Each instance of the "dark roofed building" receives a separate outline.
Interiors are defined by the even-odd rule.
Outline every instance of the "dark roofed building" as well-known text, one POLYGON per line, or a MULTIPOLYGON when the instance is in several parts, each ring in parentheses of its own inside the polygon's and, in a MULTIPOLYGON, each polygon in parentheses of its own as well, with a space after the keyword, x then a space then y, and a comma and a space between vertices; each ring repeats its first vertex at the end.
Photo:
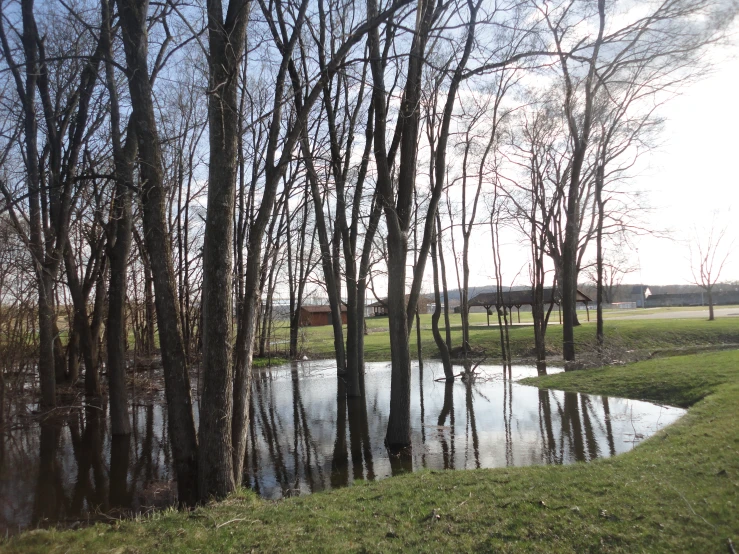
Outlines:
MULTIPOLYGON (((388 309, 387 298, 383 298, 366 306, 365 316, 369 317, 388 316, 388 309)), ((417 302, 417 308, 420 314, 428 313, 428 308, 431 303, 428 297, 420 295, 417 302)), ((410 295, 406 294, 405 297, 406 305, 410 295)))
POLYGON ((372 317, 383 316, 388 316, 388 309, 387 302, 383 300, 379 300, 375 302, 368 305, 369 313, 372 317))
MULTIPOLYGON (((708 306, 708 297, 706 293, 702 292, 685 292, 683 293, 674 293, 652 294, 646 298, 646 307, 670 307, 693 306, 708 306)), ((739 291, 727 291, 714 292, 712 296, 714 305, 730 305, 739 303, 739 291)))
MULTIPOLYGON (((310 326, 323 326, 332 324, 331 310, 329 305, 307 305, 301 307, 300 311, 299 326, 303 327, 310 326)), ((342 325, 347 323, 347 307, 342 302, 341 311, 342 325)))
MULTIPOLYGON (((520 321, 520 308, 525 305, 533 306, 534 300, 534 293, 532 289, 528 289, 503 291, 499 296, 497 292, 486 293, 480 294, 469 300, 469 307, 482 306, 488 311, 488 325, 490 312, 493 307, 499 310, 504 307, 509 310, 515 307, 519 312, 519 323, 520 321)), ((561 301, 558 289, 546 286, 543 290, 543 303, 551 305, 557 304, 559 306, 561 301)), ((592 299, 579 290, 577 290, 576 302, 582 302, 587 307, 589 303, 592 303, 592 299)))

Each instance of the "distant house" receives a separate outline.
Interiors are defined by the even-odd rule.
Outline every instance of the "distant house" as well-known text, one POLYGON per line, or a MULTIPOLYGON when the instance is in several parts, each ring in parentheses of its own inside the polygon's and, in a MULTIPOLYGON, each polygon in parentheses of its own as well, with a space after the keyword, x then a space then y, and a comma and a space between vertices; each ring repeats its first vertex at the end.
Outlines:
POLYGON ((366 315, 369 317, 388 316, 388 308, 387 304, 386 299, 383 300, 379 300, 375 302, 368 305, 366 315))
POLYGON ((649 298, 652 294, 649 287, 643 284, 641 284, 632 286, 630 293, 630 301, 636 303, 636 307, 641 308, 645 307, 645 300, 649 298))
MULTIPOLYGON (((300 311, 299 324, 300 327, 315 326, 323 326, 332 324, 331 310, 329 305, 307 305, 301 307, 300 311)), ((347 310, 346 305, 342 304, 341 311, 342 324, 347 324, 347 310)))
MULTIPOLYGON (((365 317, 373 317, 388 316, 388 309, 387 298, 383 298, 366 306, 365 317)), ((425 295, 420 295, 417 302, 417 307, 420 314, 429 313, 429 307, 433 305, 425 295)), ((406 305, 409 299, 409 295, 405 295, 406 305)))

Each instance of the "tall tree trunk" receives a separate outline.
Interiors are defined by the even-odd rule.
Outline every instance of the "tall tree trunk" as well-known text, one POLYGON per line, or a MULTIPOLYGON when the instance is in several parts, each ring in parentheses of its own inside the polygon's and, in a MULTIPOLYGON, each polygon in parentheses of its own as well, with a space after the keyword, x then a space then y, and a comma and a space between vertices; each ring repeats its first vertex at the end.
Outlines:
POLYGON ((198 499, 197 489, 198 477, 197 440, 193 416, 191 392, 185 353, 179 326, 179 318, 170 243, 166 225, 161 146, 159 142, 147 61, 147 24, 148 0, 118 0, 119 11, 128 70, 129 87, 132 107, 131 122, 135 125, 139 154, 141 161, 139 169, 142 183, 142 196, 144 236, 152 271, 168 412, 168 424, 178 488, 178 499, 181 504, 193 505, 198 499))
POLYGON ((431 245, 431 254, 433 274, 435 308, 432 317, 432 332, 441 358, 446 381, 449 382, 454 382, 454 375, 450 358, 450 354, 446 343, 442 337, 439 328, 439 322, 441 315, 441 298, 439 284, 439 273, 437 257, 438 238, 435 230, 431 245))
MULTIPOLYGON (((50 409, 56 405, 56 379, 54 345, 55 337, 54 329, 56 316, 53 295, 54 277, 46 266, 41 208, 41 180, 39 166, 39 155, 37 143, 38 129, 36 110, 36 90, 40 71, 38 51, 38 34, 34 14, 34 0, 21 0, 21 12, 23 27, 22 41, 24 50, 25 74, 25 84, 18 69, 13 71, 19 96, 23 105, 23 114, 26 172, 29 207, 29 229, 30 247, 36 273, 38 292, 39 342, 39 379, 41 395, 41 407, 50 409)), ((3 49, 9 61, 11 55, 3 28, 3 49)))
POLYGON ((90 396, 101 396, 102 392, 99 375, 97 347, 93 339, 87 313, 87 297, 79 280, 76 264, 70 246, 65 251, 65 262, 68 284, 72 297, 74 309, 74 327, 79 339, 80 347, 85 364, 85 386, 86 394, 90 396))
POLYGON ((245 45, 246 28, 251 2, 247 0, 231 0, 224 22, 223 5, 219 0, 208 0, 210 94, 208 103, 210 147, 208 201, 203 249, 203 297, 202 304, 203 382, 202 403, 210 408, 202 411, 200 417, 200 439, 198 485, 200 498, 204 500, 212 496, 220 498, 232 492, 241 480, 234 475, 232 437, 233 372, 232 361, 232 306, 231 295, 233 218, 237 172, 237 160, 238 84, 239 69, 245 45))
MULTIPOLYGON (((385 442, 388 447, 393 449, 411 446, 410 421, 410 352, 408 337, 410 317, 416 306, 406 307, 405 298, 406 272, 406 258, 408 251, 408 230, 411 219, 412 196, 415 185, 417 142, 420 112, 419 106, 421 81, 426 42, 434 17, 433 3, 421 1, 418 5, 417 27, 411 44, 404 95, 398 121, 403 123, 400 141, 400 164, 396 190, 393 190, 386 144, 386 97, 379 34, 376 28, 370 31, 369 45, 373 80, 373 99, 375 118, 374 152, 378 171, 377 182, 379 197, 385 213, 387 225, 388 269, 388 310, 392 368, 390 408, 385 442)), ((376 0, 367 0, 368 17, 374 18, 378 12, 376 0)))
MULTIPOLYGON (((66 375, 63 375, 64 379, 71 384, 75 384, 79 378, 79 368, 80 364, 79 353, 79 336, 76 332, 74 324, 69 327, 66 356, 67 356, 67 371, 66 375)), ((57 383, 59 383, 60 376, 57 370, 57 383)))
POLYGON ((446 274, 446 267, 443 252, 443 247, 441 231, 441 219, 437 210, 436 221, 436 227, 438 239, 438 251, 442 289, 444 304, 445 339, 447 351, 451 352, 452 347, 450 319, 449 315, 449 295, 446 274))
POLYGON ((566 203, 565 233, 562 251, 562 274, 561 278, 563 317, 563 357, 565 361, 575 361, 574 326, 578 324, 575 307, 576 301, 577 273, 577 249, 580 230, 579 225, 579 198, 583 165, 590 138, 593 115, 594 93, 594 85, 596 81, 596 66, 605 26, 605 0, 598 0, 599 24, 598 36, 595 42, 589 62, 589 69, 584 86, 584 103, 581 126, 579 126, 575 108, 576 94, 567 67, 566 55, 560 51, 560 58, 564 72, 566 91, 564 108, 570 132, 570 140, 574 143, 566 203))
POLYGON ((339 286, 336 281, 335 270, 336 266, 333 262, 334 256, 331 250, 323 207, 323 203, 319 189, 318 178, 310 158, 312 154, 306 137, 301 142, 303 154, 306 159, 306 166, 314 207, 316 228, 318 233, 321 256, 321 261, 331 313, 337 368, 342 375, 346 370, 346 360, 341 313, 341 300, 339 286))
POLYGON ((604 344, 603 300, 604 287, 603 278, 603 257, 602 240, 604 217, 604 204, 602 200, 602 193, 604 174, 604 168, 601 162, 596 169, 595 200, 598 212, 598 217, 596 233, 596 252, 597 290, 596 294, 597 312, 597 320, 596 335, 599 348, 601 352, 604 344))
POLYGON ((107 372, 109 388, 111 432, 114 436, 129 435, 131 431, 125 375, 127 334, 125 312, 128 259, 132 240, 132 210, 133 162, 136 151, 136 139, 133 125, 128 124, 128 133, 125 145, 121 142, 119 102, 112 59, 111 17, 109 0, 101 0, 102 18, 101 39, 104 43, 106 55, 106 84, 110 98, 111 124, 111 134, 116 181, 112 215, 114 223, 113 243, 108 248, 110 271, 108 290, 108 311, 106 327, 107 372))

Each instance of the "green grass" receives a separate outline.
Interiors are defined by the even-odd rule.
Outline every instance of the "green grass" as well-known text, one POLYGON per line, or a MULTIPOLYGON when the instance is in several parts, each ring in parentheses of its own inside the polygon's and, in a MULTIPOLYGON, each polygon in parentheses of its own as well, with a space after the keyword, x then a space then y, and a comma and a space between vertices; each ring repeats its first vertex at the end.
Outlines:
POLYGON ((290 362, 287 359, 279 357, 270 357, 272 358, 264 357, 265 358, 254 357, 252 361, 252 368, 262 368, 281 365, 290 362))
MULTIPOLYGON (((604 310, 604 318, 610 318, 628 316, 648 316, 656 313, 663 314, 667 314, 673 312, 691 312, 700 311, 708 313, 708 306, 671 306, 669 307, 660 307, 641 309, 643 308, 629 309, 614 309, 604 310)), ((728 309, 739 310, 739 306, 735 305, 719 305, 714 308, 718 310, 728 309)), ((592 314, 595 313, 593 308, 592 314)))
MULTIPOLYGON (((608 343, 623 349, 646 351, 648 355, 659 350, 711 346, 726 344, 739 344, 739 318, 720 318, 712 322, 699 319, 675 319, 621 320, 605 321, 605 332, 608 343)), ((484 350, 489 358, 500 358, 500 336, 497 326, 486 327, 485 314, 471 314, 470 342, 473 349, 484 350)), ((387 331, 388 322, 386 317, 367 319, 369 334, 365 336, 365 360, 370 361, 382 361, 390 358, 389 335, 387 331)), ((311 358, 330 358, 334 356, 332 327, 328 326, 305 328, 305 349, 311 358)), ((515 358, 533 357, 533 327, 523 325, 510 328, 511 349, 515 358)), ((575 329, 576 349, 580 351, 592 350, 595 345, 595 322, 585 322, 575 329)), ((423 356, 436 357, 438 353, 431 331, 431 315, 422 315, 421 320, 421 337, 423 356)), ((562 336, 562 326, 553 323, 547 330, 547 348, 553 356, 561 352, 562 336)), ((459 314, 451 317, 453 347, 461 345, 461 322, 459 314)), ((417 356, 416 333, 414 328, 410 336, 411 354, 417 356)), ((522 323, 526 314, 522 314, 522 323)))
POLYGON ((728 540, 739 541, 739 351, 727 351, 646 361, 622 367, 562 374, 529 381, 542 386, 648 399, 691 407, 687 415, 626 454, 614 458, 559 467, 532 467, 467 471, 428 471, 272 503, 247 492, 188 513, 170 511, 112 525, 99 525, 77 531, 35 531, 10 540, 0 547, 9 552, 246 552, 250 551, 383 552, 387 551, 604 552, 729 552, 728 540))

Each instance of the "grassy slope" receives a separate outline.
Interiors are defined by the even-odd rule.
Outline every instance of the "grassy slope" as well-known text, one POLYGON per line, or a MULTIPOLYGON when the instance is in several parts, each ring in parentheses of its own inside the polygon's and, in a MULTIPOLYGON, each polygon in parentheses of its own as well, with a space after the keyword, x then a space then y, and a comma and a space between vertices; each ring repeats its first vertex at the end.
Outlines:
POLYGON ((145 520, 64 532, 40 531, 28 533, 3 545, 8 552, 65 552, 94 551, 138 552, 225 551, 450 551, 489 550, 505 552, 636 552, 727 552, 728 538, 739 544, 739 350, 647 361, 623 367, 557 375, 534 381, 542 386, 651 399, 682 405, 697 404, 676 424, 657 434, 632 452, 616 458, 561 467, 535 467, 468 471, 422 472, 280 502, 261 501, 249 492, 190 513, 159 513, 145 520))
MULTIPOLYGON (((607 339, 612 346, 652 351, 667 348, 680 348, 730 343, 739 344, 739 318, 720 318, 713 322, 708 322, 702 319, 626 320, 604 322, 607 339)), ((471 314, 470 343, 475 350, 484 350, 490 358, 500 358, 500 335, 496 326, 485 327, 485 314, 471 314)), ((365 338, 365 358, 369 361, 382 361, 390 358, 387 318, 369 318, 368 323, 369 334, 365 338)), ((334 357, 331 326, 306 328, 306 348, 311 358, 334 357)), ((527 357, 532 355, 533 341, 533 326, 515 326, 510 331, 511 348, 515 357, 527 357)), ((591 349, 595 344, 595 322, 584 323, 575 329, 575 338, 578 348, 584 350, 591 349)), ((421 319, 423 356, 436 356, 438 352, 432 337, 430 315, 424 315, 421 319)), ((553 354, 561 351, 562 331, 561 325, 550 325, 547 332, 547 342, 553 354)), ((461 345, 461 324, 459 315, 454 315, 451 319, 453 346, 461 345)), ((412 356, 416 355, 416 333, 414 329, 410 337, 412 356)))

